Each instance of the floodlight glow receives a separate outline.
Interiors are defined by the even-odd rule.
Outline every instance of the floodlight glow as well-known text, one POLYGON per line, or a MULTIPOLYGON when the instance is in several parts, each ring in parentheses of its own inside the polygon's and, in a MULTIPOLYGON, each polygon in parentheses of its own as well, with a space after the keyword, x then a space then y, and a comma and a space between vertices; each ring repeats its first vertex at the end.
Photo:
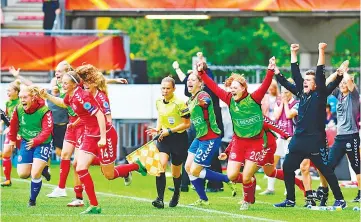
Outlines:
POLYGON ((176 19, 180 20, 191 19, 197 19, 199 20, 210 19, 210 16, 206 15, 146 15, 145 18, 148 19, 172 19, 176 20, 176 19))

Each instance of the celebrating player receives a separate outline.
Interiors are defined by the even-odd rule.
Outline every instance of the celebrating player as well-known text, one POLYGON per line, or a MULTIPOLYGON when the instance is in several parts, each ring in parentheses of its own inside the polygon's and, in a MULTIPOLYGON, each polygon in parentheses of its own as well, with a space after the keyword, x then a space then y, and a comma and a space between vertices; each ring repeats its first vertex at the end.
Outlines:
POLYGON ((241 204, 240 210, 247 210, 250 204, 255 202, 255 195, 256 181, 253 176, 257 169, 257 161, 262 155, 262 151, 264 147, 263 134, 263 120, 261 106, 260 108, 261 101, 271 83, 274 73, 273 69, 275 68, 275 58, 271 57, 267 73, 261 87, 251 94, 247 93, 247 84, 245 79, 242 75, 236 74, 232 74, 231 77, 226 80, 226 86, 230 88, 231 92, 227 92, 219 87, 214 81, 207 76, 203 70, 203 63, 198 63, 197 65, 198 73, 206 85, 223 101, 228 105, 230 110, 234 131, 237 137, 232 146, 227 168, 227 174, 229 179, 233 180, 237 179, 242 163, 245 162, 243 172, 243 180, 244 200, 241 204))
POLYGON ((216 118, 213 107, 213 103, 209 94, 202 90, 202 85, 203 83, 199 76, 195 73, 188 76, 187 85, 188 91, 193 95, 189 98, 188 105, 191 116, 191 120, 194 125, 196 132, 196 137, 192 143, 188 151, 188 155, 185 168, 190 178, 191 182, 194 186, 200 198, 193 205, 209 205, 208 198, 205 193, 204 180, 205 179, 229 183, 235 194, 235 188, 226 175, 210 170, 209 168, 211 164, 213 156, 219 151, 219 147, 221 143, 220 130, 217 125, 216 118))
MULTIPOLYGON (((110 164, 110 165, 114 173, 110 173, 108 167, 105 165, 103 172, 107 179, 114 179, 121 176, 122 173, 128 174, 130 170, 126 172, 117 168, 114 168, 113 164, 116 158, 112 150, 116 145, 117 139, 115 131, 111 124, 106 124, 106 120, 103 112, 99 108, 98 103, 90 93, 84 90, 79 86, 80 78, 75 72, 71 71, 65 74, 62 80, 64 89, 66 93, 64 100, 51 96, 43 91, 42 96, 52 100, 53 102, 62 107, 71 106, 77 114, 84 125, 84 134, 81 140, 77 140, 80 142, 76 157, 76 170, 82 184, 84 184, 85 190, 90 201, 90 206, 81 214, 97 214, 101 213, 101 209, 98 205, 98 202, 95 193, 93 181, 88 171, 89 167, 96 156, 100 156, 100 163, 104 165, 110 164)), ((139 172, 143 172, 146 170, 142 167, 138 167, 139 172)))
MULTIPOLYGON (((288 131, 284 129, 266 116, 263 116, 264 120, 264 124, 263 128, 265 132, 264 136, 268 138, 264 139, 267 141, 267 148, 263 150, 263 154, 261 158, 257 160, 257 165, 263 168, 264 172, 269 178, 273 178, 281 180, 284 180, 284 174, 282 169, 275 169, 275 162, 274 158, 277 147, 276 142, 277 136, 273 133, 278 133, 282 138, 286 140, 290 139, 291 135, 288 131)), ((224 152, 218 157, 222 160, 226 159, 229 153, 234 141, 234 136, 230 144, 224 152)), ((305 192, 304 187, 302 181, 295 177, 295 184, 299 187, 301 191, 305 192)), ((234 182, 241 183, 243 182, 243 175, 244 174, 240 173, 237 178, 234 182)))
POLYGON ((13 148, 16 143, 18 133, 22 139, 21 141, 20 152, 18 159, 17 171, 19 176, 24 179, 25 179, 31 176, 31 184, 30 197, 28 206, 36 206, 36 199, 41 189, 42 183, 41 173, 47 164, 51 151, 51 145, 53 125, 52 114, 48 107, 44 105, 44 102, 39 102, 38 88, 31 86, 24 86, 19 93, 21 104, 17 106, 11 119, 9 137, 11 148, 13 148))

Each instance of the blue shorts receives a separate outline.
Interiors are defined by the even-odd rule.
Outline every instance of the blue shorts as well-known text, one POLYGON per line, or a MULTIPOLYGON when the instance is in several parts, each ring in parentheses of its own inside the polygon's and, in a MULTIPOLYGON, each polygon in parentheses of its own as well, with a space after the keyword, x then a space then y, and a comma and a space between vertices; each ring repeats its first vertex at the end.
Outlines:
POLYGON ((18 157, 18 164, 31 164, 33 163, 33 159, 39 159, 45 162, 48 162, 48 160, 51 154, 52 146, 52 142, 46 144, 42 144, 38 146, 34 147, 29 150, 27 150, 25 146, 27 142, 28 141, 22 140, 21 142, 20 151, 18 157))
POLYGON ((219 148, 221 143, 221 137, 219 137, 215 139, 200 141, 198 138, 194 139, 188 151, 189 152, 195 154, 194 162, 198 164, 199 165, 206 167, 210 167, 212 160, 213 156, 219 152, 219 148))

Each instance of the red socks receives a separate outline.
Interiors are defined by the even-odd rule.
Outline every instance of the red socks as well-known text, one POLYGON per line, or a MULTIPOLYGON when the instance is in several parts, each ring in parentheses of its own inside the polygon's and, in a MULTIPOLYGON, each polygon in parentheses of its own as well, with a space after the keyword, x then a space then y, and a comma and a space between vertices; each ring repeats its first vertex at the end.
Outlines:
POLYGON ((83 190, 83 186, 82 185, 78 185, 74 187, 74 191, 76 195, 76 198, 82 200, 83 200, 83 196, 82 194, 83 190))
POLYGON ((280 180, 284 180, 284 174, 282 169, 274 169, 274 170, 270 176, 268 177, 276 178, 280 180))
POLYGON ((138 170, 139 168, 139 166, 137 164, 133 163, 131 164, 119 165, 114 168, 114 179, 120 177, 127 177, 129 173, 129 172, 138 170))
POLYGON ((85 190, 89 199, 90 203, 90 205, 94 206, 98 206, 98 202, 96 196, 94 186, 94 184, 92 180, 91 176, 88 171, 89 170, 81 170, 77 172, 79 176, 80 181, 81 179, 82 184, 84 184, 85 190))
POLYGON ((11 168, 12 170, 11 158, 9 157, 4 157, 3 160, 3 167, 4 173, 6 180, 10 180, 11 178, 11 168))
POLYGON ((70 169, 70 160, 61 160, 60 167, 60 175, 58 187, 62 189, 64 189, 66 184, 66 182, 70 169))

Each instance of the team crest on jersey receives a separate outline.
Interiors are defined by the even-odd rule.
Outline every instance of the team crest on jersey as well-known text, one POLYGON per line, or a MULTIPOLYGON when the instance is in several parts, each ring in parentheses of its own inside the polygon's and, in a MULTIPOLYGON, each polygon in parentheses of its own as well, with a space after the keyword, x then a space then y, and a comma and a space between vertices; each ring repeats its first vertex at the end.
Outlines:
POLYGON ((109 108, 109 103, 105 101, 104 100, 103 105, 105 108, 109 108))
POLYGON ((21 162, 22 160, 22 156, 20 154, 18 157, 18 162, 21 162))
POLYGON ((83 109, 89 110, 91 108, 91 104, 89 102, 85 102, 83 106, 85 108, 83 109))

